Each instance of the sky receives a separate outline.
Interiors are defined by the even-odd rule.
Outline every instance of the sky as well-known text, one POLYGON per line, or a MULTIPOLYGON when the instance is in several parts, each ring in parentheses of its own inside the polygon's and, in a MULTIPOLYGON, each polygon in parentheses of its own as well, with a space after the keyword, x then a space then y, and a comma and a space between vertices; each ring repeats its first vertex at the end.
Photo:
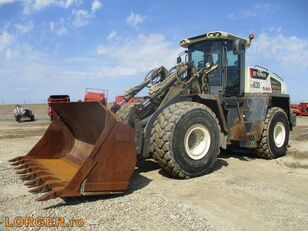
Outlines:
POLYGON ((141 82, 148 71, 157 66, 171 67, 175 65, 177 56, 182 50, 179 45, 179 40, 213 31, 225 31, 245 37, 252 33, 256 36, 246 54, 246 65, 261 65, 282 77, 287 84, 292 103, 308 100, 308 2, 304 0, 284 1, 235 1, 222 0, 218 1, 196 0, 185 1, 179 0, 0 0, 0 104, 19 103, 44 103, 50 94, 70 94, 72 101, 83 99, 86 87, 108 89, 109 96, 108 101, 112 102, 115 96, 123 94, 125 90, 141 82))

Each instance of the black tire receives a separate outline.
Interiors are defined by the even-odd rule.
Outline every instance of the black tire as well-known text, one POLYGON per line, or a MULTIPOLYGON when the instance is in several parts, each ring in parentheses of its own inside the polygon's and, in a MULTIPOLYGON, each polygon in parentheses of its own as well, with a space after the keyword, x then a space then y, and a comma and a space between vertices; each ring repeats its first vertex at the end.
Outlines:
POLYGON ((20 116, 15 116, 15 120, 20 123, 21 116, 20 118, 20 116))
MULTIPOLYGON (((164 109, 159 115, 154 124, 151 135, 151 145, 153 157, 162 167, 164 169, 172 175, 178 178, 188 178, 203 175, 210 172, 215 162, 220 151, 220 126, 215 114, 206 106, 202 104, 193 102, 180 102, 171 105, 164 109), (186 134, 191 134, 194 132, 188 133, 195 126, 202 126, 208 130, 208 137, 210 137, 210 144, 202 151, 205 155, 201 155, 199 159, 193 158, 186 152, 188 145, 185 149, 185 144, 189 145, 190 135, 186 138, 186 134)), ((194 144, 198 143, 196 138, 194 144)))
POLYGON ((138 120, 137 122, 134 115, 134 112, 132 112, 134 105, 135 104, 129 104, 122 106, 116 113, 117 117, 119 118, 122 123, 135 129, 135 137, 136 149, 137 157, 140 158, 141 158, 142 146, 143 142, 143 138, 142 127, 138 120))
POLYGON ((287 116, 284 110, 277 107, 273 107, 268 110, 265 121, 264 128, 262 134, 261 139, 255 152, 258 157, 266 159, 272 159, 280 157, 286 155, 289 139, 289 124, 287 116), (275 125, 283 127, 285 132, 285 136, 284 140, 282 139, 280 143, 276 144, 274 138, 275 125))
POLYGON ((32 116, 31 117, 31 121, 34 121, 35 119, 34 115, 32 116))
POLYGON ((117 117, 121 120, 120 121, 126 125, 131 126, 129 127, 134 127, 134 123, 133 118, 131 115, 131 111, 133 108, 134 104, 129 104, 122 106, 116 113, 117 117))

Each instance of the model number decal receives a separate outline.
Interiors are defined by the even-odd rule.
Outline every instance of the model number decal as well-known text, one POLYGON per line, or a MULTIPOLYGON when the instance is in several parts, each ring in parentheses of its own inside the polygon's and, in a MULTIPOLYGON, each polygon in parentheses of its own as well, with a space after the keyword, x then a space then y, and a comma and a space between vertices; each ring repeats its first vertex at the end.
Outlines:
POLYGON ((251 85, 252 88, 255 88, 260 89, 260 82, 254 81, 251 85))

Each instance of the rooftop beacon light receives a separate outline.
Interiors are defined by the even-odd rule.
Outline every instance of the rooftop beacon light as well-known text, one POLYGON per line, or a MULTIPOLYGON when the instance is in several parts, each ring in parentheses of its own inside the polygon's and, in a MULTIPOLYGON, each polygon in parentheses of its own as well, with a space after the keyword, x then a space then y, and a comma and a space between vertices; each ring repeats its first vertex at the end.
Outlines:
POLYGON ((246 48, 249 48, 251 44, 251 42, 254 38, 254 34, 250 33, 252 34, 249 34, 248 39, 249 37, 249 42, 246 43, 246 48))
POLYGON ((250 42, 254 39, 254 34, 250 33, 252 34, 249 34, 249 38, 250 42))

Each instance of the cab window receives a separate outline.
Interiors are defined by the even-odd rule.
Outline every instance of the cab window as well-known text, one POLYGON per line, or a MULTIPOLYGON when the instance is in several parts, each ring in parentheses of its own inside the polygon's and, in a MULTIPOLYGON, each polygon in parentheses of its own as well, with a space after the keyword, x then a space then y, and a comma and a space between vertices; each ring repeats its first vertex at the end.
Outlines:
POLYGON ((227 60, 226 67, 227 80, 226 83, 226 93, 229 95, 235 95, 239 94, 240 90, 240 55, 234 54, 233 50, 233 46, 231 42, 227 44, 226 55, 226 62, 227 60))
POLYGON ((208 41, 203 41, 196 43, 192 45, 188 48, 189 54, 189 60, 193 65, 195 68, 199 69, 204 67, 207 62, 211 62, 211 65, 215 65, 218 64, 218 65, 217 69, 210 73, 209 76, 209 85, 212 86, 221 86, 222 83, 221 78, 221 72, 222 42, 220 41, 214 41, 216 40, 211 41, 207 40, 208 41))

